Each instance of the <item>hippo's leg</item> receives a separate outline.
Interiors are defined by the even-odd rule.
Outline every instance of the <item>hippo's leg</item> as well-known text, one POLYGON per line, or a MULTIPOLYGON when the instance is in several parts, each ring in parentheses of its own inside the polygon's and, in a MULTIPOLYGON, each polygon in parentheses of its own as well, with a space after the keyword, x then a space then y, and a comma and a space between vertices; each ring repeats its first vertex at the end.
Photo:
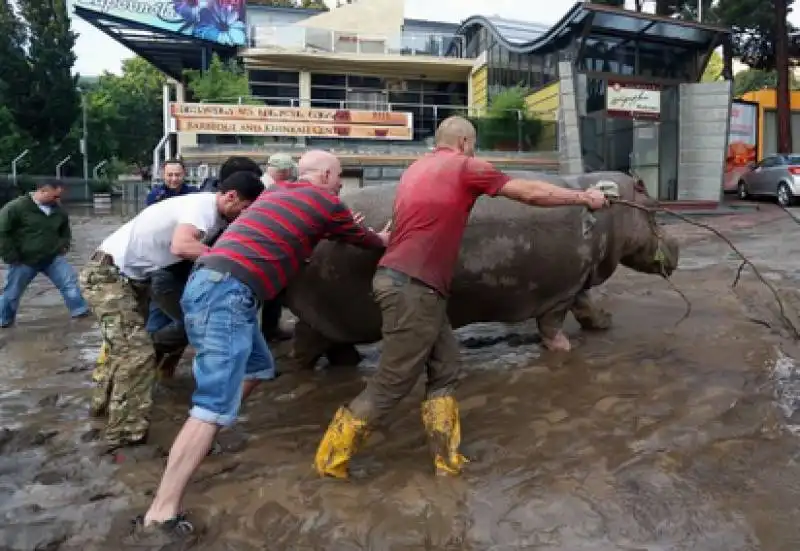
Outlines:
POLYGON ((566 308, 559 307, 548 312, 537 318, 537 323, 542 339, 543 344, 548 350, 557 351, 569 352, 571 348, 570 342, 563 331, 563 326, 567 312, 566 308))
POLYGON ((291 355, 295 369, 302 370, 312 370, 316 365, 317 361, 331 349, 333 342, 307 324, 298 320, 294 327, 294 333, 292 343, 292 351, 291 355))
POLYGON ((325 355, 329 361, 331 366, 336 367, 357 367, 363 358, 354 345, 350 344, 334 343, 328 350, 325 355))
POLYGON ((572 307, 571 311, 578 322, 584 330, 608 330, 611 326, 611 314, 607 311, 597 306, 593 301, 588 290, 583 290, 578 294, 572 307))

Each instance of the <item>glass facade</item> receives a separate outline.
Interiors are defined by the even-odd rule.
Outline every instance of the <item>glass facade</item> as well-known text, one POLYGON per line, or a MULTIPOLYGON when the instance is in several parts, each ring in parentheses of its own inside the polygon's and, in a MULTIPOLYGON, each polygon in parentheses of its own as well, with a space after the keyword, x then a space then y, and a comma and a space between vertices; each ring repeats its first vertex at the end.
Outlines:
POLYGON ((467 82, 441 82, 425 80, 392 79, 388 78, 356 75, 311 73, 311 107, 377 110, 395 110, 413 113, 414 122, 414 140, 422 140, 433 135, 438 122, 452 114, 464 112, 467 101, 467 82))

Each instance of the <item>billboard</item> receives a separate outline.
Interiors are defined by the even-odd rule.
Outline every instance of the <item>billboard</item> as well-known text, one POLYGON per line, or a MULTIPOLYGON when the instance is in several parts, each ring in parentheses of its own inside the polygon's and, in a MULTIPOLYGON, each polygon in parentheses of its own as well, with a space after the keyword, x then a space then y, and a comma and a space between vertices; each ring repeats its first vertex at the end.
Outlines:
POLYGON ((268 136, 347 138, 385 140, 413 140, 413 121, 411 113, 399 112, 335 109, 291 108, 268 106, 220 104, 172 103, 170 109, 176 131, 202 134, 268 136))
POLYGON ((724 191, 731 191, 736 190, 740 176, 749 169, 748 165, 757 161, 757 134, 758 104, 734 100, 731 105, 731 112, 724 178, 724 191))
POLYGON ((247 44, 245 17, 246 11, 245 0, 71 0, 72 9, 78 7, 148 26, 230 46, 243 46, 247 44))

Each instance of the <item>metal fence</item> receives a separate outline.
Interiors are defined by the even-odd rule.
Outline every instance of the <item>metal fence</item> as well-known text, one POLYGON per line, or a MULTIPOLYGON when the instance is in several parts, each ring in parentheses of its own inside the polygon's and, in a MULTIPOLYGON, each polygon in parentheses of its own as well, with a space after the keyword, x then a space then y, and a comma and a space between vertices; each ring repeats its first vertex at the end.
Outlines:
MULTIPOLYGON (((62 178, 58 180, 63 184, 62 203, 91 203, 95 193, 110 193, 116 200, 135 205, 144 205, 144 200, 151 186, 150 182, 138 180, 119 180, 113 181, 76 178, 62 178)), ((38 183, 56 180, 53 176, 18 174, 15 182, 12 175, 0 175, 0 204, 4 204, 10 200, 34 189, 38 183)))

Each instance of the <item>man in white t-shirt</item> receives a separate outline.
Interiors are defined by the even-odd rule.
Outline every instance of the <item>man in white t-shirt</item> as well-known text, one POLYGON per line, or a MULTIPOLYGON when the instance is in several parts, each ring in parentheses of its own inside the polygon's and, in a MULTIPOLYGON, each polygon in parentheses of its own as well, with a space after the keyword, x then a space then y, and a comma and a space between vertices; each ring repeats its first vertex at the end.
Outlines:
MULTIPOLYGON (((81 289, 99 321, 106 357, 95 369, 93 376, 96 385, 92 398, 92 414, 96 416, 108 415, 105 436, 110 449, 143 443, 147 436, 155 375, 154 348, 145 327, 148 311, 150 273, 187 261, 193 261, 209 248, 203 242, 204 237, 214 234, 239 215, 264 189, 258 176, 248 172, 236 172, 220 183, 216 193, 197 193, 174 197, 149 206, 103 241, 81 272, 79 279, 81 289)), ((270 378, 273 368, 271 358, 264 359, 270 378)), ((252 376, 266 377, 263 372, 252 376)))

